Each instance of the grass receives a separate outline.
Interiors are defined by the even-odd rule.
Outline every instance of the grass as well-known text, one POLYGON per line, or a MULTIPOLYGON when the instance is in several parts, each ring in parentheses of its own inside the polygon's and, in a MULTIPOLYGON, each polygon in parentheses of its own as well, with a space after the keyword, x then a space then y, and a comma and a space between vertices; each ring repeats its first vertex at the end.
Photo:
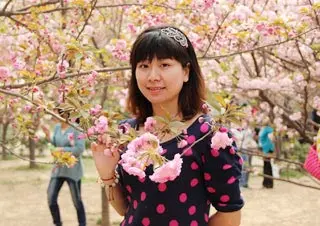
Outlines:
POLYGON ((289 169, 291 168, 287 169, 282 169, 280 173, 281 178, 297 178, 297 179, 302 177, 303 176, 305 175, 301 172, 297 170, 293 169, 289 169))
POLYGON ((37 164, 34 168, 30 168, 29 165, 26 165, 15 167, 16 170, 21 171, 46 171, 52 168, 53 165, 49 164, 37 164))

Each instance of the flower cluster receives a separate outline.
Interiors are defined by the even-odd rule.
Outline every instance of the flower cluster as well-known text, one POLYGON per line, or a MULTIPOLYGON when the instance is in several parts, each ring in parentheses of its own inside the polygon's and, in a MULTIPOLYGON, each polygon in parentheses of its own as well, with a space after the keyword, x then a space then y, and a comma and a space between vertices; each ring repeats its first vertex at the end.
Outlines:
POLYGON ((52 151, 51 154, 52 155, 54 159, 54 163, 59 166, 67 166, 68 168, 72 168, 77 162, 78 161, 76 157, 70 152, 64 152, 59 150, 57 151, 52 151))

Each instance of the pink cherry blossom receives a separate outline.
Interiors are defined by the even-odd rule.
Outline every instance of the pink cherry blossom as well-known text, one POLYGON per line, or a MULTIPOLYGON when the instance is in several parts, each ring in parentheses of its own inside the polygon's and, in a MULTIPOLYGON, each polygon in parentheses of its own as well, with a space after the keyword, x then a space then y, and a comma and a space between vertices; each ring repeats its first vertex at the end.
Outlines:
POLYGON ((94 86, 97 82, 96 80, 98 73, 96 71, 92 71, 87 77, 87 82, 90 87, 94 86))
POLYGON ((153 174, 150 176, 148 177, 153 181, 159 183, 164 183, 168 181, 173 181, 176 177, 180 175, 183 161, 180 155, 181 154, 175 154, 174 159, 170 161, 169 161, 155 170, 153 174))
POLYGON ((87 138, 87 135, 84 133, 80 133, 77 138, 78 140, 82 140, 87 138))
POLYGON ((100 116, 95 122, 95 132, 99 133, 97 134, 102 134, 106 132, 107 132, 108 128, 108 119, 104 116, 100 116))
POLYGON ((152 117, 148 117, 145 122, 144 125, 144 130, 148 132, 153 132, 155 130, 155 126, 157 121, 152 117))
POLYGON ((99 115, 100 114, 102 109, 101 105, 97 104, 96 106, 95 104, 95 107, 90 109, 89 111, 90 115, 94 115, 92 116, 99 115))
POLYGON ((288 117, 293 121, 296 121, 302 118, 302 113, 301 112, 297 112, 295 113, 294 113, 288 117))
POLYGON ((231 146, 233 142, 233 139, 231 138, 229 138, 228 134, 225 132, 223 132, 217 131, 214 135, 211 140, 211 148, 217 149, 221 149, 219 148, 225 149, 227 146, 231 146))
POLYGON ((0 81, 4 81, 6 82, 8 80, 9 76, 10 73, 8 68, 4 67, 0 67, 0 81))

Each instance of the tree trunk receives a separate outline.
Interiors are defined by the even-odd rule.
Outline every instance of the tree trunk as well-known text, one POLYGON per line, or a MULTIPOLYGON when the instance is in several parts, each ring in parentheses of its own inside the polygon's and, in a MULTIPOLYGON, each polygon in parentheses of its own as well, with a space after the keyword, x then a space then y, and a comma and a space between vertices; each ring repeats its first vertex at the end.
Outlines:
MULTIPOLYGON (((102 207, 101 222, 101 226, 109 226, 111 225, 110 220, 109 203, 106 196, 105 191, 106 190, 102 189, 101 196, 102 207)), ((103 109, 105 101, 107 99, 108 87, 109 86, 105 86, 103 89, 103 93, 101 97, 100 105, 101 105, 103 109)))
POLYGON ((6 146, 7 140, 6 142, 8 129, 9 125, 9 122, 5 122, 1 125, 3 125, 2 138, 2 142, 1 140, 2 146, 2 159, 5 160, 6 160, 8 156, 7 155, 6 146))
POLYGON ((110 220, 109 203, 106 196, 105 191, 105 189, 103 188, 101 188, 101 198, 102 204, 101 202, 102 206, 101 204, 102 209, 101 214, 101 226, 111 226, 110 220))
POLYGON ((29 151, 30 155, 29 153, 30 165, 29 164, 30 168, 35 168, 37 166, 35 162, 35 149, 36 145, 34 140, 30 137, 29 138, 29 151))

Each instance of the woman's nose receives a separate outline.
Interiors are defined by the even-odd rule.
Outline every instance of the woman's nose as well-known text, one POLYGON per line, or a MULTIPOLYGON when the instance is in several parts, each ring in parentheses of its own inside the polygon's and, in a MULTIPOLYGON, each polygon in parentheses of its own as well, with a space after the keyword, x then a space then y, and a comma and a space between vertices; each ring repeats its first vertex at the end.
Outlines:
POLYGON ((160 80, 160 71, 158 67, 156 66, 150 66, 150 68, 148 78, 149 81, 156 81, 160 80))

